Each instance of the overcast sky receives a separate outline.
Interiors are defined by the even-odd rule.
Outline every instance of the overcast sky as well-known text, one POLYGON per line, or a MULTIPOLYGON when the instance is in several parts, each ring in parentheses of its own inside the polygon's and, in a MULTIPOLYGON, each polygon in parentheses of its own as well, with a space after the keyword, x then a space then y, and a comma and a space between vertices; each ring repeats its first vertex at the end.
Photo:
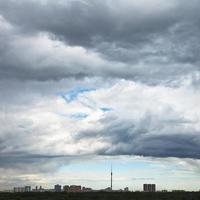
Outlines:
POLYGON ((121 188, 128 186, 132 189, 141 189, 144 182, 157 184, 159 189, 177 189, 200 190, 200 104, 200 4, 198 0, 70 0, 0 0, 0 175, 0 190, 25 185, 51 187, 56 183, 67 184, 80 184, 95 188, 105 188, 109 186, 109 172, 111 163, 113 163, 114 175, 114 189, 121 188))

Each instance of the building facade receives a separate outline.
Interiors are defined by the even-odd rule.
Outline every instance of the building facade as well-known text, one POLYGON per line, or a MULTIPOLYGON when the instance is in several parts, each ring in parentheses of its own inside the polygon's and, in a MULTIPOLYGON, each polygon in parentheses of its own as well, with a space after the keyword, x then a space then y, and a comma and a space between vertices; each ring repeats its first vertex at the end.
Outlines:
POLYGON ((62 191, 61 187, 62 186, 58 184, 54 186, 54 191, 57 192, 61 192, 62 191))
POLYGON ((25 186, 25 192, 31 192, 31 186, 25 186))
POLYGON ((124 189, 125 192, 128 192, 129 190, 128 186, 127 188, 126 186, 124 189))
POLYGON ((69 192, 70 186, 69 185, 65 185, 64 187, 63 185, 63 191, 65 192, 69 192))
POLYGON ((92 188, 82 187, 82 192, 91 192, 92 190, 92 188))
POLYGON ((25 187, 14 187, 13 191, 16 192, 25 192, 25 187))
POLYGON ((70 185, 69 192, 81 192, 82 191, 81 186, 82 185, 70 185))
POLYGON ((143 191, 146 192, 156 192, 156 185, 154 184, 143 184, 143 191))

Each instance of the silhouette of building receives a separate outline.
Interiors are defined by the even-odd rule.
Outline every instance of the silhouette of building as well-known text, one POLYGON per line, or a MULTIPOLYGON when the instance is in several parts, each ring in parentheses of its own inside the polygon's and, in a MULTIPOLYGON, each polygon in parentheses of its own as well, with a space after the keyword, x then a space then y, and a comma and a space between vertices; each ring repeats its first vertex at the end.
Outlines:
POLYGON ((82 187, 82 192, 91 192, 92 190, 92 188, 82 187))
POLYGON ((16 192, 25 192, 25 187, 14 187, 13 191, 16 192))
POLYGON ((81 185, 72 185, 68 186, 70 185, 66 185, 63 187, 63 191, 68 192, 81 192, 84 190, 85 191, 90 189, 88 188, 83 187, 83 190, 82 189, 81 185))
POLYGON ((124 189, 125 192, 128 192, 129 190, 128 186, 127 188, 126 186, 124 189))
POLYGON ((70 186, 69 185, 65 185, 64 187, 63 185, 63 191, 65 192, 69 192, 70 186))
POLYGON ((25 192, 31 192, 31 186, 25 186, 25 192))
POLYGON ((54 186, 55 193, 56 192, 61 192, 62 190, 61 189, 61 185, 58 184, 54 186))
POLYGON ((155 192, 156 190, 156 185, 154 184, 143 184, 143 191, 146 192, 155 192))
POLYGON ((13 192, 31 192, 31 186, 27 186, 23 187, 15 187, 13 188, 13 192))
POLYGON ((81 189, 81 185, 70 185, 69 192, 81 192, 82 190, 81 189))

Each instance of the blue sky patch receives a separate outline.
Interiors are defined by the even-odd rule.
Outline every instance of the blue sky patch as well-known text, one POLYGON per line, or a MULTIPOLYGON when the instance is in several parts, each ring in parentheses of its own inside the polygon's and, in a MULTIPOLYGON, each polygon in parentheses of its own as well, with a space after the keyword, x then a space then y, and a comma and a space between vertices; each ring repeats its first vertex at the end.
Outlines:
POLYGON ((106 107, 101 107, 101 109, 100 107, 101 111, 105 112, 109 112, 113 110, 112 108, 106 107))
POLYGON ((80 93, 81 94, 89 92, 96 91, 96 89, 94 88, 89 88, 78 87, 74 88, 73 90, 71 90, 66 94, 61 94, 61 96, 65 101, 69 103, 77 99, 80 93))
POLYGON ((70 114, 70 118, 80 120, 84 119, 88 117, 88 114, 84 113, 75 113, 71 115, 70 114))

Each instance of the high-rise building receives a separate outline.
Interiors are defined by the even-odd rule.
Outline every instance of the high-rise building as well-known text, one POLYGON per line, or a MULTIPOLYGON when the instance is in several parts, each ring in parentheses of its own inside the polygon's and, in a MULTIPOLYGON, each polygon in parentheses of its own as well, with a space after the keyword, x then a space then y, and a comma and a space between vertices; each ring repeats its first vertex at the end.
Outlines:
POLYGON ((156 185, 154 184, 152 184, 152 189, 151 187, 152 192, 156 192, 156 185))
POLYGON ((55 193, 56 192, 61 192, 61 185, 58 184, 54 186, 55 193))
POLYGON ((31 186, 25 186, 25 192, 31 192, 31 186))
POLYGON ((143 184, 143 191, 146 192, 155 192, 156 190, 156 185, 154 184, 143 184))

